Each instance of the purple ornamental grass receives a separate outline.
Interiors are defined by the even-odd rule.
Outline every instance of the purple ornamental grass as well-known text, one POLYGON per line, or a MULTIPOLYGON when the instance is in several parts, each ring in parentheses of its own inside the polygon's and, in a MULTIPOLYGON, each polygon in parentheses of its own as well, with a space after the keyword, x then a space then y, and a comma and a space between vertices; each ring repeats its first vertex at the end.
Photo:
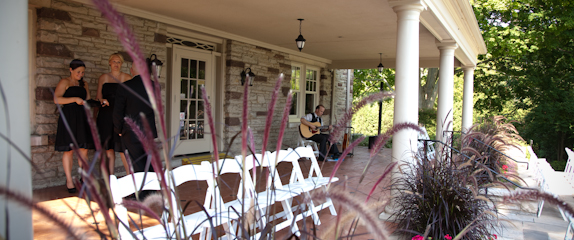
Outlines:
POLYGON ((376 188, 380 183, 381 181, 387 177, 389 173, 391 173, 393 168, 399 163, 397 162, 392 162, 386 169, 384 173, 382 175, 377 181, 372 188, 367 197, 365 201, 366 204, 374 192, 376 188))
POLYGON ((279 94, 280 87, 284 77, 284 74, 281 73, 278 78, 275 84, 274 91, 273 89, 271 101, 269 102, 267 116, 266 121, 263 138, 262 150, 262 157, 263 159, 267 148, 267 146, 270 130, 271 130, 273 114, 275 109, 276 104, 279 94))
POLYGON ((385 133, 378 136, 372 148, 371 148, 369 160, 366 165, 364 169, 360 179, 359 182, 360 184, 362 182, 366 174, 366 172, 368 168, 372 162, 375 156, 391 137, 393 135, 399 131, 401 130, 408 129, 412 129, 417 131, 423 133, 422 129, 416 124, 412 123, 396 123, 392 128, 388 129, 385 133))
POLYGON ((362 223, 366 226, 369 232, 377 239, 389 239, 389 234, 386 229, 382 223, 383 221, 379 220, 373 211, 367 208, 366 204, 355 199, 352 196, 345 192, 331 191, 315 191, 312 196, 313 200, 323 201, 329 198, 334 202, 339 204, 350 211, 357 213, 358 217, 363 219, 362 223))
POLYGON ((569 204, 562 200, 548 193, 540 191, 523 191, 521 192, 516 192, 512 194, 503 197, 502 201, 503 203, 516 202, 526 201, 539 200, 543 200, 548 203, 555 205, 571 216, 574 216, 574 209, 569 204))
POLYGON ((342 154, 337 162, 330 175, 329 182, 329 186, 330 184, 332 179, 335 175, 338 169, 342 163, 347 154, 351 151, 350 150, 357 146, 364 138, 365 140, 365 136, 362 136, 350 144, 347 148, 342 154))
POLYGON ((248 136, 249 148, 251 153, 254 154, 255 148, 255 143, 253 131, 250 126, 249 128, 248 126, 248 136))
POLYGON ((276 147, 276 151, 277 153, 275 165, 277 165, 277 157, 280 149, 281 149, 284 133, 286 126, 288 123, 289 113, 291 108, 292 98, 292 93, 293 92, 289 91, 284 109, 279 133, 276 147))
MULTIPOLYGON (((141 142, 146 153, 148 159, 153 167, 160 182, 164 191, 168 191, 169 188, 163 176, 162 171, 163 167, 162 162, 151 131, 149 124, 143 114, 139 116, 141 116, 142 120, 142 124, 145 130, 145 132, 141 130, 134 120, 127 117, 124 118, 125 121, 136 135, 141 142)), ((167 194, 169 199, 171 194, 167 194)))
MULTIPOLYGON (((99 9, 102 14, 108 21, 113 28, 121 44, 134 61, 133 63, 136 67, 142 78, 145 89, 148 94, 150 103, 152 108, 157 115, 157 117, 160 123, 161 134, 158 135, 161 141, 164 145, 164 156, 167 160, 168 155, 165 149, 167 149, 166 142, 164 141, 167 137, 166 125, 164 117, 164 110, 161 101, 161 92, 159 86, 159 82, 155 80, 155 90, 152 83, 145 58, 141 50, 136 37, 130 29, 131 28, 122 15, 116 11, 110 3, 106 0, 93 0, 94 5, 99 9)), ((169 170, 169 161, 166 161, 166 165, 169 170)), ((154 75, 155 78, 158 75, 154 75)))
MULTIPOLYGON (((213 149, 213 161, 215 161, 218 169, 220 168, 219 163, 219 159, 217 139, 215 128, 215 124, 213 118, 211 106, 208 97, 205 87, 201 87, 202 97, 204 101, 204 104, 205 112, 211 133, 211 138, 213 149)), ((214 168, 214 178, 218 171, 217 170, 216 172, 214 168)))
POLYGON ((241 116, 242 121, 241 130, 241 153, 243 157, 243 161, 244 161, 246 156, 247 156, 247 140, 248 118, 248 108, 249 104, 248 102, 249 96, 248 91, 249 93, 249 84, 244 84, 243 105, 242 118, 241 116))

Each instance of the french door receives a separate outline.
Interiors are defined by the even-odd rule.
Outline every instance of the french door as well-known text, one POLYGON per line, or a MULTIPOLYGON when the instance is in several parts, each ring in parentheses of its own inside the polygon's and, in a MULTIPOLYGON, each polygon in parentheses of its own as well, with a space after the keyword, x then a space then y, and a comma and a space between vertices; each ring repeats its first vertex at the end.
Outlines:
POLYGON ((205 87, 208 98, 213 92, 214 81, 213 66, 214 59, 213 55, 209 52, 173 45, 172 63, 173 63, 171 98, 171 136, 176 136, 178 140, 174 151, 174 155, 190 154, 204 152, 211 152, 213 148, 211 142, 211 138, 208 125, 201 88, 205 87))

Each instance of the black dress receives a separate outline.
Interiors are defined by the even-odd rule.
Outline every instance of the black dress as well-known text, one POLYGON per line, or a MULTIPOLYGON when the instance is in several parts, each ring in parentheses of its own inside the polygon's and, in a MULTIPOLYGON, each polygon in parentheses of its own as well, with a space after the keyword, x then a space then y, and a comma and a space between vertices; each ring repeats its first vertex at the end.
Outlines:
MULTIPOLYGON (((70 134, 64 124, 63 117, 65 117, 71 131, 71 133, 75 138, 79 148, 90 149, 94 148, 93 140, 84 107, 84 106, 73 103, 66 104, 61 107, 62 111, 58 121, 57 132, 55 142, 55 150, 61 152, 66 152, 72 150, 70 146, 73 142, 70 134)), ((64 97, 79 97, 85 100, 87 95, 87 93, 84 87, 84 81, 80 79, 79 84, 81 86, 71 86, 67 88, 63 96, 64 97)))
POLYGON ((102 87, 102 98, 107 100, 110 106, 100 107, 97 119, 97 124, 99 132, 101 143, 102 141, 102 148, 105 150, 113 149, 117 152, 123 152, 124 150, 121 140, 118 134, 114 132, 113 119, 113 109, 115 102, 115 98, 117 89, 119 85, 118 83, 105 83, 102 87))

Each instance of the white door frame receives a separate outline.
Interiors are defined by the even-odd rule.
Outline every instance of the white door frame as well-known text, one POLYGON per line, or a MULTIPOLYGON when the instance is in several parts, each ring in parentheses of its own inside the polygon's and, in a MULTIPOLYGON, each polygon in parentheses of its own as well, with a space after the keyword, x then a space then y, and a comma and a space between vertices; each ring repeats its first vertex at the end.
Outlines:
MULTIPOLYGON (((213 152, 213 147, 211 141, 211 135, 205 114, 203 114, 204 122, 204 134, 202 140, 180 140, 179 125, 180 127, 180 116, 181 84, 180 80, 181 72, 181 58, 186 57, 191 59, 204 61, 206 62, 205 77, 206 88, 209 98, 213 105, 214 97, 216 93, 215 88, 216 84, 215 65, 215 57, 213 52, 204 50, 191 48, 177 45, 172 45, 172 60, 171 89, 169 99, 169 120, 170 124, 169 132, 169 136, 177 136, 177 143, 174 150, 174 155, 181 155, 205 152, 213 152)), ((170 141, 170 149, 173 148, 173 141, 170 141)), ((194 89, 194 92, 198 93, 199 89, 194 89)), ((186 113, 186 119, 189 119, 186 113)))

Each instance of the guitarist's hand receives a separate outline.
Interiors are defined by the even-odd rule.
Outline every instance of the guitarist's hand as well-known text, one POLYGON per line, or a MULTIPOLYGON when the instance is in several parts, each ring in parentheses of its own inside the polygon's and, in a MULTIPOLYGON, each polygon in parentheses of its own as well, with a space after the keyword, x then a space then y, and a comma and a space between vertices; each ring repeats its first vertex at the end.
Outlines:
POLYGON ((311 125, 312 130, 315 131, 316 131, 318 127, 314 125, 311 125))
POLYGON ((329 124, 328 131, 330 131, 334 128, 332 127, 334 126, 330 125, 329 124))

